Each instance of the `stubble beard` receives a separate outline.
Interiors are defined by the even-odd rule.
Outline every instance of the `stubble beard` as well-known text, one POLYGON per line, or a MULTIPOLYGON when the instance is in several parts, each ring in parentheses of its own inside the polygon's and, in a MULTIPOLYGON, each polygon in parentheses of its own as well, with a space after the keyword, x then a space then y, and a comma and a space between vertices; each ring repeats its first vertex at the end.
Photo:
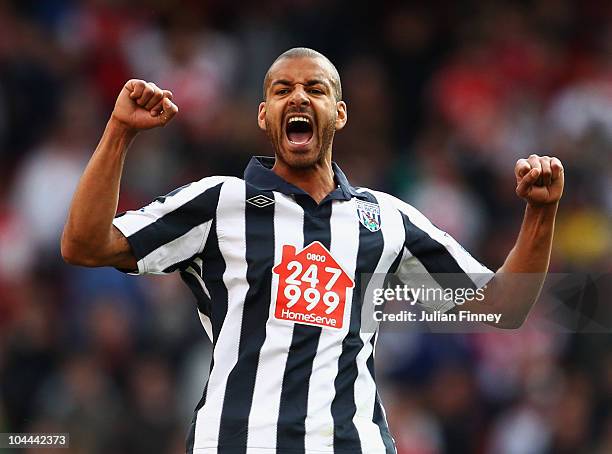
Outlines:
POLYGON ((273 132, 266 121, 266 134, 271 142, 275 152, 275 157, 289 167, 298 170, 306 170, 316 166, 324 161, 328 152, 331 153, 331 148, 335 131, 335 119, 330 118, 329 122, 323 127, 323 133, 320 139, 321 147, 313 154, 309 153, 304 155, 296 154, 289 152, 285 152, 282 148, 283 132, 282 128, 278 128, 275 133, 273 132))

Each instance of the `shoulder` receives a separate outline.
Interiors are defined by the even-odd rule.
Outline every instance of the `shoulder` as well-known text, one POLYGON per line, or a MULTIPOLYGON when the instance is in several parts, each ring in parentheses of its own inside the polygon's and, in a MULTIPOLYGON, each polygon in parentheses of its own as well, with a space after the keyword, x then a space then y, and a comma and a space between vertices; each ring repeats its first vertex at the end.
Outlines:
POLYGON ((417 209, 413 206, 397 197, 387 193, 380 191, 375 190, 365 187, 359 187, 354 189, 361 194, 365 194, 380 204, 384 204, 399 211, 404 214, 409 215, 413 213, 419 213, 417 209))
POLYGON ((187 184, 177 189, 168 195, 174 195, 174 193, 182 192, 184 197, 190 198, 202 195, 215 194, 218 196, 223 188, 223 190, 232 189, 244 183, 243 180, 233 176, 209 176, 187 184))
POLYGON ((159 209, 165 211, 172 211, 179 208, 201 208, 215 202, 218 198, 222 186, 231 180, 239 180, 235 177, 221 176, 209 176, 196 181, 191 182, 179 187, 164 195, 156 197, 145 209, 159 209))
POLYGON ((224 185, 228 183, 230 184, 244 181, 236 177, 230 176, 209 176, 201 179, 188 184, 187 186, 193 186, 194 190, 198 190, 203 191, 215 187, 219 187, 224 185))
POLYGON ((381 211, 385 209, 395 210, 400 213, 405 222, 412 224, 423 230, 429 231, 436 228, 430 220, 420 211, 412 205, 395 196, 384 192, 361 187, 363 188, 356 188, 357 192, 370 194, 381 207, 381 211))

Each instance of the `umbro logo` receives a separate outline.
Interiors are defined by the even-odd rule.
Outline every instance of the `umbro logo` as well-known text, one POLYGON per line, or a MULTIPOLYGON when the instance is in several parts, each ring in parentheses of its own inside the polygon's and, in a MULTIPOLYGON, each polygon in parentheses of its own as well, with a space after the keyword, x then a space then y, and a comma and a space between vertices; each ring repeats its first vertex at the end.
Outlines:
POLYGON ((275 202, 274 200, 264 195, 258 195, 250 198, 245 201, 257 207, 261 208, 274 204, 275 202))

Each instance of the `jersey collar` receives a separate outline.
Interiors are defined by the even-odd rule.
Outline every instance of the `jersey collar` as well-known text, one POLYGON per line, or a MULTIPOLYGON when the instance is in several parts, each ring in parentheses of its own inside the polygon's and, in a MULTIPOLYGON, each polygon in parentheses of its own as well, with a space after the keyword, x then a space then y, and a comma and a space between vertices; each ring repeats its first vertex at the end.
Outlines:
MULTIPOLYGON (((296 194, 307 195, 303 190, 286 181, 271 170, 275 161, 274 157, 253 156, 245 169, 244 176, 245 181, 262 190, 277 191, 285 194, 294 195, 296 194)), ((355 188, 350 185, 345 175, 336 163, 332 161, 332 167, 334 174, 334 179, 338 187, 329 194, 324 200, 349 200, 353 197, 364 199, 368 197, 365 194, 357 192, 355 188)))

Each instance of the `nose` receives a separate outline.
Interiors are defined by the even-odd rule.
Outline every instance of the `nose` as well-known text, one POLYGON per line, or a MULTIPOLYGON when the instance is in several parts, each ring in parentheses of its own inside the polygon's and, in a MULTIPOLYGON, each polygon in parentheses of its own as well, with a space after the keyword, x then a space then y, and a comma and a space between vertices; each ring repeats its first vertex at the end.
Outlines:
POLYGON ((289 99, 289 104, 295 106, 307 106, 310 104, 310 100, 305 91, 303 85, 297 84, 293 90, 289 99))

